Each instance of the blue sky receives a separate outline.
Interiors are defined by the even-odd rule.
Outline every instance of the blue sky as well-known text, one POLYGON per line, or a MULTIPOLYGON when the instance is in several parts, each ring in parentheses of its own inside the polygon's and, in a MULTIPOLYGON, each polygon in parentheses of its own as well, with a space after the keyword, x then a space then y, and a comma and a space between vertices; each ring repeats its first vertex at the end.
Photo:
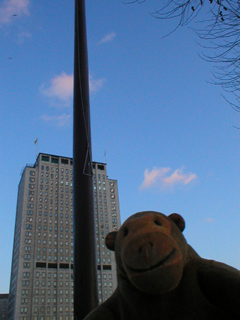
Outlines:
MULTIPOLYGON (((188 28, 181 28, 168 37, 162 37, 173 29, 176 22, 155 20, 149 13, 158 7, 159 1, 150 1, 140 4, 125 5, 121 0, 86 1, 89 66, 93 160, 103 162, 105 149, 109 177, 118 180, 119 187, 120 209, 122 221, 137 211, 154 210, 168 214, 176 211, 183 216, 186 222, 185 236, 187 240, 202 257, 218 260, 240 269, 239 229, 240 225, 240 131, 232 126, 240 126, 240 115, 232 109, 221 96, 222 88, 207 83, 211 78, 212 66, 198 57, 198 53, 202 50, 193 31, 188 28)), ((22 168, 28 163, 34 163, 36 156, 34 141, 38 136, 39 146, 38 151, 72 157, 72 100, 74 21, 74 0, 64 1, 0 0, 0 119, 1 133, 0 142, 1 160, 0 173, 0 212, 1 216, 0 233, 0 275, 0 291, 8 293, 18 184, 22 168)))

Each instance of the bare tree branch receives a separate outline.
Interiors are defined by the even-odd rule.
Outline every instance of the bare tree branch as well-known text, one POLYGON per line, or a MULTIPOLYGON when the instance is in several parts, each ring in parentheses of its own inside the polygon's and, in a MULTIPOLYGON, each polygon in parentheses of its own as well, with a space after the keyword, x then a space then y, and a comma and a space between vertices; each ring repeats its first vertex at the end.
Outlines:
MULTIPOLYGON (((164 0, 159 0, 159 4, 160 8, 151 13, 154 18, 163 20, 170 19, 178 20, 176 26, 169 34, 173 32, 179 27, 188 25, 198 17, 198 24, 200 27, 194 29, 200 39, 200 44, 203 48, 205 52, 200 55, 206 61, 213 63, 213 79, 212 83, 219 85, 226 91, 232 93, 236 99, 237 104, 232 104, 227 100, 236 111, 240 111, 240 23, 240 0, 169 0, 163 5, 164 0)), ((148 0, 131 0, 127 3, 142 3, 148 0)))

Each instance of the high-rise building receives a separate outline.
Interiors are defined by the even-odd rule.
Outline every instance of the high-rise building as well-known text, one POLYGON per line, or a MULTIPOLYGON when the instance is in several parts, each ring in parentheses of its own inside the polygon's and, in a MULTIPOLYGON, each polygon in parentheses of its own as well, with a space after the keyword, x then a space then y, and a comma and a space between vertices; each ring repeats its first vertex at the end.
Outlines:
POLYGON ((6 294, 0 294, 0 320, 6 320, 7 318, 8 302, 8 296, 10 295, 6 294))
MULTIPOLYGON (((40 153, 34 165, 26 165, 22 173, 18 189, 18 193, 11 273, 8 312, 8 320, 68 320, 73 319, 73 189, 73 169, 71 158, 40 153)), ((106 248, 104 242, 106 234, 114 229, 118 229, 120 225, 120 216, 117 181, 108 178, 105 163, 93 162, 94 213, 95 217, 98 286, 99 302, 106 300, 113 292, 117 285, 115 260, 113 253, 106 248)))

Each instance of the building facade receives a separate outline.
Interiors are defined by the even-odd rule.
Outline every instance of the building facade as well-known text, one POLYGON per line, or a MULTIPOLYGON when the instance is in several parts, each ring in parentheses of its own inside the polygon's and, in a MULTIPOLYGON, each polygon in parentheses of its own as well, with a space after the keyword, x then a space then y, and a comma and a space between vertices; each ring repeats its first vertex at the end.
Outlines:
POLYGON ((8 299, 9 295, 7 294, 0 294, 0 320, 6 320, 7 318, 8 303, 8 299))
MULTIPOLYGON (((64 157, 40 153, 34 165, 26 165, 19 182, 14 238, 8 312, 8 320, 68 320, 73 319, 73 205, 73 172, 72 159, 64 157)), ((107 233, 120 227, 120 214, 117 181, 108 178, 105 163, 93 162, 93 169, 94 209, 95 220, 98 284, 99 303, 105 301, 113 292, 117 285, 115 260, 113 253, 106 248, 104 240, 107 233)))

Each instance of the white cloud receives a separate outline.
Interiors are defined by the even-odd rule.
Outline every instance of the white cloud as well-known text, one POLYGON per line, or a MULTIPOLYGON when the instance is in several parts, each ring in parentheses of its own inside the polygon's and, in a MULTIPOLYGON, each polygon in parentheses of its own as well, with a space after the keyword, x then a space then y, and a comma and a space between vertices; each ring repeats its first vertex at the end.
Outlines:
MULTIPOLYGON (((64 107, 68 107, 71 105, 73 94, 73 75, 68 75, 63 72, 61 74, 54 77, 50 80, 50 84, 51 85, 47 86, 43 83, 40 88, 39 88, 42 94, 46 96, 50 99, 50 106, 59 108, 64 107)), ((65 114, 57 116, 42 115, 41 118, 44 122, 53 124, 59 127, 65 126, 69 124, 71 119, 71 115, 65 114)), ((90 92, 96 93, 103 85, 104 79, 99 79, 95 80, 90 75, 89 80, 89 86, 90 92)))
POLYGON ((113 41, 116 36, 115 32, 112 32, 108 34, 103 37, 99 42, 99 44, 103 44, 104 43, 113 41))
POLYGON ((141 185, 139 189, 156 188, 165 189, 173 187, 177 185, 186 185, 190 183, 192 181, 197 178, 196 174, 190 173, 185 173, 183 172, 183 168, 177 169, 176 169, 173 173, 171 168, 167 167, 160 168, 156 167, 154 167, 150 172, 147 168, 145 171, 144 174, 144 180, 141 185))
POLYGON ((41 118, 44 122, 56 125, 56 126, 61 127, 66 126, 70 124, 71 116, 71 114, 66 115, 68 114, 63 113, 62 115, 58 116, 54 116, 42 115, 41 118))
MULTIPOLYGON (((69 75, 65 74, 67 73, 62 72, 61 74, 54 77, 50 80, 50 84, 47 88, 45 84, 41 85, 40 90, 42 94, 52 99, 52 105, 69 106, 71 100, 73 96, 73 74, 69 75), (61 103, 59 104, 60 99, 61 103), (54 102, 54 100, 58 100, 54 102), (63 105, 62 103, 63 101, 64 103, 63 105)), ((101 89, 105 80, 106 79, 94 79, 90 74, 89 79, 89 88, 90 92, 94 93, 101 89)))
POLYGON ((165 186, 171 186, 179 183, 185 185, 189 184, 191 181, 197 178, 196 174, 190 173, 186 173, 188 174, 183 173, 183 168, 179 169, 176 169, 170 176, 166 177, 165 177, 163 181, 165 186))
POLYGON ((50 80, 50 86, 46 88, 43 84, 40 88, 41 92, 45 95, 51 98, 56 98, 65 101, 72 97, 73 93, 73 75, 68 75, 64 72, 60 75, 58 75, 54 77, 50 80))
POLYGON ((104 83, 106 80, 104 78, 98 79, 95 80, 90 74, 89 79, 89 88, 90 92, 94 93, 98 91, 102 88, 104 83))
POLYGON ((144 175, 144 180, 141 186, 141 189, 144 189, 152 187, 154 185, 156 185, 157 181, 162 180, 167 173, 172 169, 168 168, 159 168, 155 167, 151 170, 153 171, 149 171, 148 169, 145 170, 144 175))
POLYGON ((0 9, 0 25, 7 24, 12 22, 14 18, 20 17, 23 15, 29 15, 29 5, 30 1, 28 0, 6 0, 1 4, 0 9), (17 15, 17 17, 12 16, 14 15, 17 15))

